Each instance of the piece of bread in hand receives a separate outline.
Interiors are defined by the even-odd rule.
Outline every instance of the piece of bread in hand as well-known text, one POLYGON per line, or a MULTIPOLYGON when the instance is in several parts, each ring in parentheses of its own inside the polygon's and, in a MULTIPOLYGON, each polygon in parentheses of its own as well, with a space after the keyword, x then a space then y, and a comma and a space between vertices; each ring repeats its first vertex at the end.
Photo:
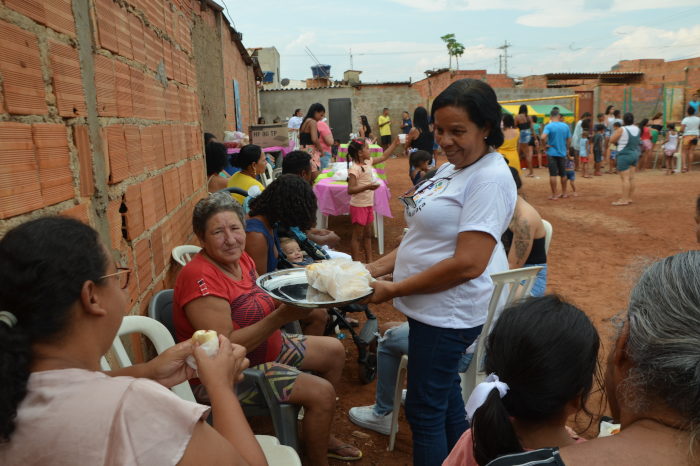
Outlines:
POLYGON ((213 339, 217 339, 218 337, 217 332, 212 330, 199 330, 194 333, 191 339, 192 346, 197 342, 198 342, 202 345, 207 342, 213 339))

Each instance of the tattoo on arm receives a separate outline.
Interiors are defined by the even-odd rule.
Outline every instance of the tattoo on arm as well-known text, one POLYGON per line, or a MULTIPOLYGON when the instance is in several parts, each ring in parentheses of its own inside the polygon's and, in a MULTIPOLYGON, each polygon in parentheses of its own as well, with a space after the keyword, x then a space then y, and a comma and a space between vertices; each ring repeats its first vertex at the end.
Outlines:
POLYGON ((526 258, 525 254, 526 254, 531 242, 531 228, 526 218, 521 218, 514 226, 514 240, 513 240, 515 248, 516 256, 518 263, 523 262, 526 258))

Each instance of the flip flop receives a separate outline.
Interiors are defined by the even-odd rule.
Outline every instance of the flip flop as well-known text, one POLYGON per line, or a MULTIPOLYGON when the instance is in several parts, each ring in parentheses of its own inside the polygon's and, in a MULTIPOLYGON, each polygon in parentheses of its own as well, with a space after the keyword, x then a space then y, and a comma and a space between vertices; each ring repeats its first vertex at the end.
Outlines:
POLYGON ((615 206, 628 206, 629 204, 630 203, 626 204, 625 204, 617 202, 613 202, 612 205, 615 206))
POLYGON ((567 194, 565 195, 561 195, 560 197, 565 199, 569 197, 569 195, 567 194))
POLYGON ((548 200, 553 201, 558 201, 559 199, 560 198, 554 197, 555 198, 551 197, 548 197, 548 200))
POLYGON ((328 450, 327 457, 345 461, 351 461, 358 460, 362 458, 362 452, 355 447, 349 444, 345 443, 345 444, 339 446, 335 448, 328 450), (356 457, 352 456, 346 456, 344 457, 337 454, 338 451, 348 448, 353 449, 359 452, 359 456, 356 457))

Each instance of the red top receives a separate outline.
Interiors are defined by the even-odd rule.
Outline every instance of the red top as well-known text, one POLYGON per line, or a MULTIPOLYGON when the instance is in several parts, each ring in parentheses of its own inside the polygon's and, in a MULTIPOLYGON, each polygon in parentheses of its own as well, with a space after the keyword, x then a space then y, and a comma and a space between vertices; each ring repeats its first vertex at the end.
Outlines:
POLYGON ((643 129, 641 136, 641 140, 650 140, 652 137, 650 130, 650 128, 645 126, 643 129))
MULTIPOLYGON (((230 304, 233 327, 237 330, 257 323, 270 314, 275 308, 272 298, 257 286, 254 260, 244 251, 239 261, 243 277, 241 281, 236 281, 228 277, 213 264, 203 257, 199 252, 180 272, 174 288, 173 319, 178 342, 189 340, 195 331, 209 329, 194 329, 183 310, 184 306, 195 299, 206 296, 215 296, 225 299, 230 304)), ((274 361, 278 358, 282 345, 281 331, 277 330, 265 341, 247 355, 251 366, 274 361)), ((200 383, 198 379, 193 379, 189 382, 195 386, 200 383)))

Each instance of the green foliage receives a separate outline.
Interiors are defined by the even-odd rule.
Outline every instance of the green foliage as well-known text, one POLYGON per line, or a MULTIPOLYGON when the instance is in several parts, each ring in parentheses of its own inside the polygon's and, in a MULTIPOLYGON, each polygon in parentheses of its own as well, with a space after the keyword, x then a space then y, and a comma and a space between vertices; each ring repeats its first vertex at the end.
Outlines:
POLYGON ((457 69, 459 69, 458 61, 458 57, 462 56, 465 50, 463 44, 457 42, 454 34, 447 34, 443 36, 442 35, 441 40, 446 43, 446 45, 450 59, 450 69, 451 67, 451 60, 454 55, 457 61, 457 69))

